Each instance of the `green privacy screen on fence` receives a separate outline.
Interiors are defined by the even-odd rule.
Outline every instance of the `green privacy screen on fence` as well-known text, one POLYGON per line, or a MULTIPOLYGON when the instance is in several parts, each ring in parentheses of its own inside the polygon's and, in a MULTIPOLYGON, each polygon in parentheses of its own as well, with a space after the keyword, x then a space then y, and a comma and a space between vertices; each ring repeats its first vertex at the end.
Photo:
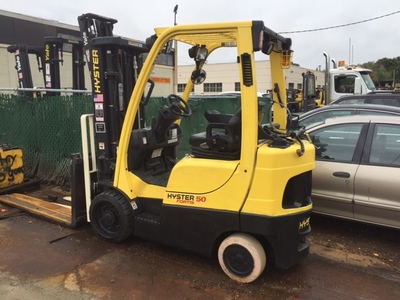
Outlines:
POLYGON ((39 178, 47 182, 63 185, 69 183, 70 169, 70 155, 73 153, 81 152, 80 129, 80 116, 85 113, 91 113, 93 110, 90 96, 83 96, 31 98, 4 94, 0 96, 0 144, 5 144, 21 148, 24 156, 24 168, 26 176, 39 178))
MULTIPOLYGON (((37 98, 30 98, 7 94, 0 94, 0 145, 9 145, 23 149, 25 176, 31 178, 35 177, 47 183, 68 186, 70 182, 70 154, 81 152, 80 115, 94 112, 91 96, 60 96, 37 98)), ((234 113, 240 106, 240 97, 211 97, 192 97, 189 102, 193 112, 191 117, 183 119, 181 123, 182 135, 182 144, 178 150, 178 158, 182 157, 189 152, 188 140, 191 135, 205 130, 207 123, 203 113, 207 110, 216 110, 226 113, 234 113)), ((157 115, 158 108, 166 103, 165 98, 151 98, 146 108, 146 124, 151 124, 151 116, 157 115)), ((263 122, 267 122, 269 118, 265 117, 263 122)), ((267 99, 260 100, 270 103, 267 99)), ((268 107, 263 110, 267 111, 268 107)))

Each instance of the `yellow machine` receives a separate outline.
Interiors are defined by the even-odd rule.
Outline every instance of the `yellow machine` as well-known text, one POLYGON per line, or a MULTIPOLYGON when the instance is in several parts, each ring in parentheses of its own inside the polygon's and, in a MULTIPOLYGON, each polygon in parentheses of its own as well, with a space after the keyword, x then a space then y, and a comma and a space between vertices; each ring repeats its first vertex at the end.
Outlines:
POLYGON ((23 156, 22 149, 14 147, 7 145, 0 145, 0 189, 5 189, 5 188, 21 184, 24 182, 23 161, 23 156))
POLYGON ((317 108, 325 106, 325 93, 323 88, 316 88, 316 99, 315 97, 316 106, 317 108))
MULTIPOLYGON (((248 283, 257 279, 263 272, 267 259, 278 268, 287 268, 297 263, 309 253, 310 214, 312 209, 311 194, 311 175, 315 158, 314 146, 302 137, 303 133, 286 108, 285 76, 284 69, 290 67, 291 41, 266 27, 262 21, 237 22, 185 25, 156 29, 155 34, 145 42, 149 51, 138 77, 124 117, 118 143, 110 145, 98 138, 95 133, 106 133, 110 119, 101 111, 82 117, 82 126, 89 129, 89 135, 83 130, 83 172, 85 191, 83 207, 80 184, 75 184, 73 193, 72 224, 76 224, 77 202, 95 231, 101 238, 111 242, 120 242, 133 235, 219 259, 223 271, 231 278, 239 282, 248 283), (208 121, 205 131, 194 134, 187 140, 182 139, 182 118, 191 118, 192 110, 189 99, 194 84, 206 83, 206 60, 221 48, 234 49, 240 78, 241 104, 235 114, 227 114, 211 111, 205 117, 208 121), (171 46, 174 41, 186 44, 188 48, 188 57, 194 61, 194 69, 181 96, 173 94, 166 95, 165 102, 152 119, 147 109, 154 84, 150 79, 157 57, 171 46), (258 101, 255 62, 255 52, 261 52, 270 57, 274 97, 274 123, 260 125, 259 117, 264 105, 258 101), (98 170, 106 165, 103 160, 99 168, 99 151, 106 152, 109 147, 116 147, 116 161, 110 159, 108 173, 100 176, 98 170), (184 143, 189 144, 190 151, 181 159, 177 159, 177 148, 184 143), (153 121, 146 124, 143 116, 153 121)), ((99 53, 92 49, 93 64, 101 71, 101 66, 95 56, 99 53)), ((96 94, 93 98, 99 111, 103 95, 96 94)), ((96 93, 102 91, 101 81, 96 80, 96 93)), ((80 176, 81 172, 73 172, 73 176, 80 176)), ((75 178, 72 182, 81 182, 75 178)))
POLYGON ((314 73, 310 71, 302 73, 303 81, 302 85, 302 89, 298 90, 294 93, 294 100, 288 103, 289 109, 293 112, 305 112, 324 106, 323 94, 321 93, 321 89, 317 88, 315 84, 316 81, 314 73))

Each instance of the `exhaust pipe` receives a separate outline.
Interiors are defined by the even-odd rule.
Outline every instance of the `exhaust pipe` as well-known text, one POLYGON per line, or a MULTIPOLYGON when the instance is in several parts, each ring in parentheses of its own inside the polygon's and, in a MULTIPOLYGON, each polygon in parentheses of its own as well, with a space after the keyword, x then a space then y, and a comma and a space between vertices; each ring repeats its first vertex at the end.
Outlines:
MULTIPOLYGON (((329 54, 325 52, 323 52, 323 54, 325 57, 325 73, 324 88, 325 98, 324 96, 325 101, 325 105, 329 104, 329 102, 330 102, 328 97, 330 97, 331 93, 330 74, 329 75, 330 68, 330 64, 331 60, 329 54)), ((337 62, 334 62, 334 66, 336 63, 337 62)))

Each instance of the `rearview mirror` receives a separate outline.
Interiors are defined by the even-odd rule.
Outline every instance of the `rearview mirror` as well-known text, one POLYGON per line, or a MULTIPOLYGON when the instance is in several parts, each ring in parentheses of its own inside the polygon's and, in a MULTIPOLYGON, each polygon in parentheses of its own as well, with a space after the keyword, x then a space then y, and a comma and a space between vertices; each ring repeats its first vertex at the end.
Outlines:
POLYGON ((197 85, 201 84, 205 81, 206 77, 206 72, 202 69, 197 69, 193 71, 191 76, 191 80, 193 83, 193 84, 197 85))

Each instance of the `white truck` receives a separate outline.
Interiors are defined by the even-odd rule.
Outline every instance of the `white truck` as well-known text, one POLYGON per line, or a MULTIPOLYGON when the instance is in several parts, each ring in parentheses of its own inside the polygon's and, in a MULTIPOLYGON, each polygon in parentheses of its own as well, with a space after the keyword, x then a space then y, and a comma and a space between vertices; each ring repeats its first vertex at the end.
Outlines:
POLYGON ((344 95, 361 94, 366 94, 375 90, 377 90, 370 76, 371 70, 354 66, 346 66, 344 61, 339 61, 338 65, 334 59, 331 60, 329 55, 324 51, 325 61, 325 77, 324 88, 325 92, 324 103, 329 104, 344 95), (331 63, 333 64, 333 68, 331 68, 331 63))

